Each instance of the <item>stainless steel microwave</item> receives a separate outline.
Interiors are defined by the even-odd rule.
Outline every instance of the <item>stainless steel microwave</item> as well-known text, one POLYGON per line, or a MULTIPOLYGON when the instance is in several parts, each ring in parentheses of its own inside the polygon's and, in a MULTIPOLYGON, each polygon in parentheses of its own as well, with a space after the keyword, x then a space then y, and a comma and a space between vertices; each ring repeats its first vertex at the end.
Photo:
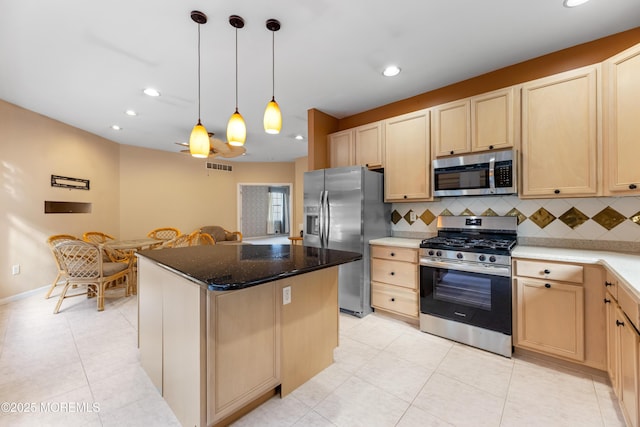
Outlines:
POLYGON ((516 153, 514 149, 476 154, 471 154, 433 160, 433 181, 434 197, 470 195, 500 195, 517 193, 516 178, 516 153))

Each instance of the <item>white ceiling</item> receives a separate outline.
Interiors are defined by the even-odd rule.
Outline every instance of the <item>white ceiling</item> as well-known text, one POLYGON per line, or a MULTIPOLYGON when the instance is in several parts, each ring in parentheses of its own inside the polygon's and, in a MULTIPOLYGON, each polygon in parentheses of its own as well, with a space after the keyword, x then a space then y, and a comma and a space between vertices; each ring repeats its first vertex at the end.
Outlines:
POLYGON ((0 0, 0 98, 9 102, 123 144, 173 151, 181 150, 174 142, 186 141, 197 120, 197 25, 190 19, 191 10, 201 10, 210 21, 201 27, 202 67, 202 121, 207 129, 226 141, 226 122, 234 110, 235 29, 227 23, 231 14, 243 16, 246 26, 238 32, 239 78, 239 109, 248 125, 247 156, 232 161, 288 161, 307 154, 307 109, 315 108, 340 118, 383 105, 554 51, 636 27, 640 24, 640 0, 593 0, 578 8, 566 9, 560 0, 307 0, 237 1, 116 0, 102 1, 70 0, 0 0), (279 135, 266 135, 262 129, 262 113, 271 96, 271 34, 264 26, 268 18, 280 19, 283 28, 275 34, 275 96, 283 112, 283 129, 279 135), (381 76, 384 65, 396 62, 404 71, 394 79, 381 76), (149 85, 163 93, 159 98, 149 98, 141 92, 149 85), (123 113, 132 108, 140 115, 131 118, 123 113), (110 130, 111 124, 120 124, 122 131, 110 130), (304 141, 292 139, 302 133, 304 141))

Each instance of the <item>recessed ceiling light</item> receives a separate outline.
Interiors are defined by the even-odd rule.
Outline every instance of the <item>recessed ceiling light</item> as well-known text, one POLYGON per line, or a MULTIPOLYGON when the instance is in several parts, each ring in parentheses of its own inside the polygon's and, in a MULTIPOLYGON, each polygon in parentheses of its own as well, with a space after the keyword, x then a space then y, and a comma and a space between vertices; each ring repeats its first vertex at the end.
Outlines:
POLYGON ((302 140, 305 138, 301 135, 299 134, 295 136, 295 139, 298 140, 302 140))
POLYGON ((152 97, 156 97, 160 96, 160 92, 153 88, 146 88, 142 91, 147 95, 152 97))
POLYGON ((390 77, 395 76, 399 74, 401 70, 398 66, 394 65, 390 65, 392 66, 389 66, 384 69, 382 74, 387 77, 390 77))
POLYGON ((136 111, 130 109, 125 111, 125 114, 129 116, 137 116, 137 115, 136 111))
POLYGON ((564 0, 564 3, 563 3, 565 7, 570 8, 578 6, 583 4, 589 1, 590 0, 564 0))
POLYGON ((115 125, 111 125, 111 129, 118 131, 123 129, 119 126, 114 124, 115 125))

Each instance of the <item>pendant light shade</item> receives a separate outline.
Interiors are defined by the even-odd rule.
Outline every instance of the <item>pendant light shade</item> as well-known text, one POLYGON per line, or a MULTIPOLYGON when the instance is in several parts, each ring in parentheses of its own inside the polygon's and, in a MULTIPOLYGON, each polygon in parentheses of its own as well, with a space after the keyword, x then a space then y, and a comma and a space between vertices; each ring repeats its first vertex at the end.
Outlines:
POLYGON ((235 57, 236 87, 235 98, 236 104, 235 111, 229 120, 227 127, 227 141, 230 145, 237 146, 243 146, 246 140, 246 125, 244 120, 238 109, 238 47, 237 30, 244 27, 244 20, 240 17, 236 15, 231 15, 228 22, 236 29, 236 48, 235 57))
POLYGON ((207 130, 204 127, 199 120, 192 130, 189 141, 189 149, 190 153, 193 157, 200 158, 208 158, 210 151, 210 142, 207 130))
POLYGON ((192 156, 198 158, 205 158, 209 156, 210 150, 210 145, 208 133, 204 126, 201 124, 200 113, 200 25, 207 23, 207 18, 205 14, 199 11, 191 11, 191 19, 198 24, 198 121, 192 130, 189 141, 189 151, 192 156))
POLYGON ((263 122, 265 132, 271 134, 278 134, 282 127, 282 115, 278 104, 275 100, 275 45, 274 47, 275 32, 279 30, 281 26, 279 21, 275 19, 270 19, 266 21, 266 28, 272 32, 272 98, 265 110, 263 122))

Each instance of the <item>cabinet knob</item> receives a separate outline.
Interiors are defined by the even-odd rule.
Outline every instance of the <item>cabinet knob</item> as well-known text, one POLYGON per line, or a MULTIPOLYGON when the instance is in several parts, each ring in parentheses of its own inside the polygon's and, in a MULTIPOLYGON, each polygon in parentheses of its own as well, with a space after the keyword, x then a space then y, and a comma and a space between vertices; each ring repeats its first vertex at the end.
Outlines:
POLYGON ((612 301, 606 298, 604 298, 604 303, 607 304, 611 302, 612 301))
POLYGON ((367 163, 364 165, 367 167, 369 167, 369 164, 367 163))
POLYGON ((451 149, 450 154, 453 155, 454 153, 453 149, 452 151, 451 149))
POLYGON ((491 150, 495 149, 494 148, 493 144, 492 146, 491 144, 488 148, 491 150))
POLYGON ((546 275, 550 274, 550 270, 546 269, 543 271, 545 275, 546 275))
POLYGON ((393 272, 390 272, 390 275, 393 276, 395 275, 395 272, 391 271, 393 272))
POLYGON ((406 199, 407 199, 407 195, 404 195, 403 198, 406 199))
POLYGON ((393 302, 395 302, 395 298, 392 297, 391 300, 393 302))
POLYGON ((545 286, 546 289, 551 288, 551 285, 548 283, 546 283, 545 286))
POLYGON ((555 189, 554 192, 554 194, 560 194, 560 190, 559 189, 555 189))
POLYGON ((633 190, 637 188, 636 184, 630 184, 629 187, 629 189, 633 190))
POLYGON ((622 322, 618 320, 616 320, 616 326, 624 326, 624 322, 622 322))
POLYGON ((394 257, 392 256, 395 256, 395 254, 396 253, 392 252, 391 251, 390 256, 394 257))
POLYGON ((611 282, 605 281, 605 286, 608 287, 613 285, 611 282))

